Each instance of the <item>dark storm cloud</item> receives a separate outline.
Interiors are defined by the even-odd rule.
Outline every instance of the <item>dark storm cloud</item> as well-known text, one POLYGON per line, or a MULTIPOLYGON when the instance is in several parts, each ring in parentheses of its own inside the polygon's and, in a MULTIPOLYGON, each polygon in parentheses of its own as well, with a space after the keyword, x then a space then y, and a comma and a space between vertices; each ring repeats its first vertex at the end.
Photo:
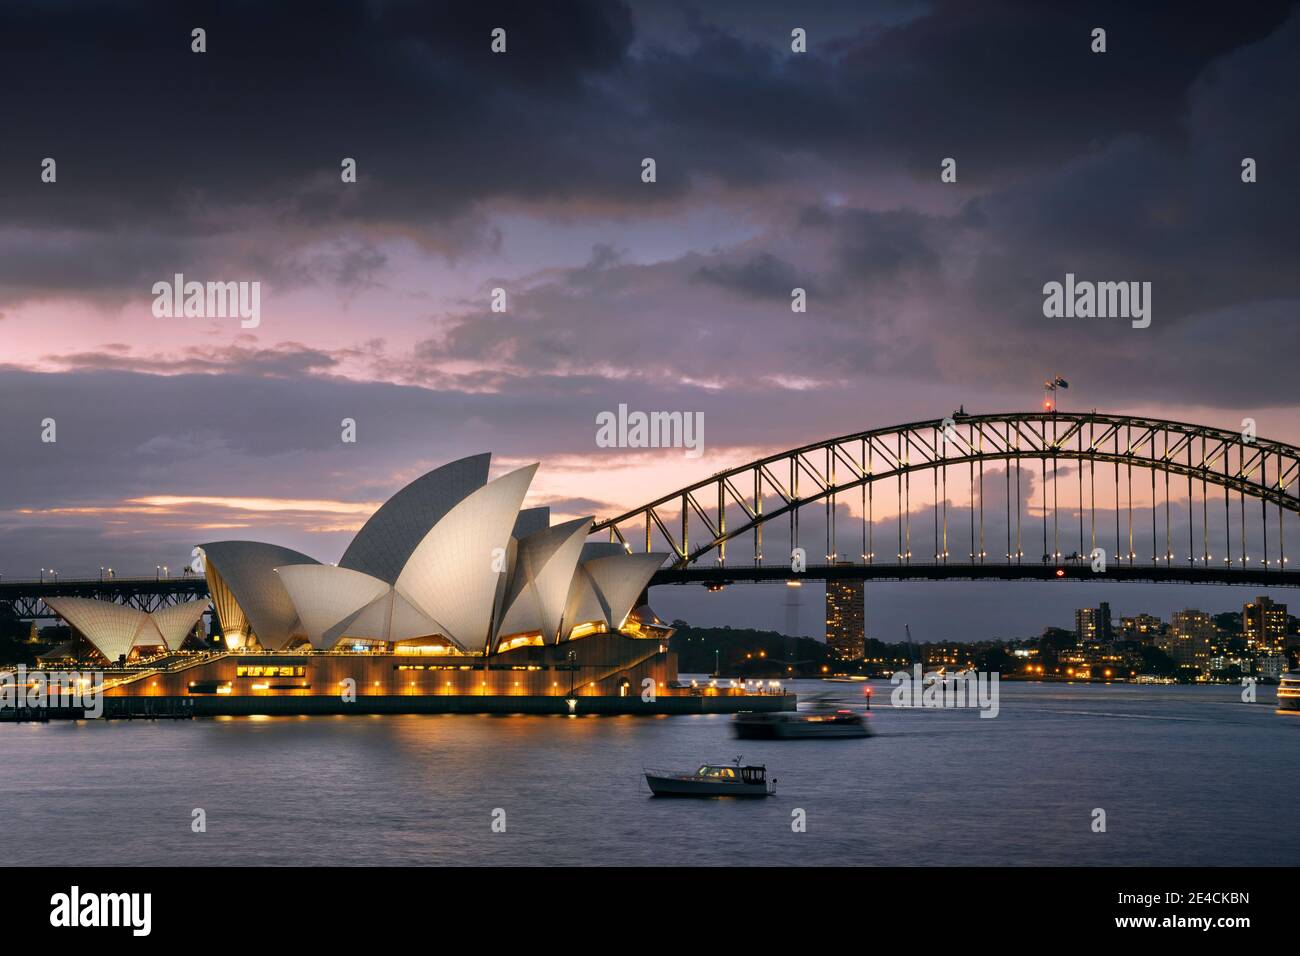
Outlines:
POLYGON ((691 275, 691 280, 711 283, 747 296, 758 298, 790 298, 792 288, 807 282, 792 265, 767 252, 763 252, 739 262, 723 262, 702 266, 691 275))
POLYGON ((75 371, 123 371, 162 375, 225 372, 257 377, 290 377, 311 373, 327 372, 337 367, 342 358, 355 356, 355 352, 329 353, 290 341, 270 347, 242 344, 208 347, 188 347, 173 355, 136 355, 124 344, 111 344, 98 351, 68 352, 46 357, 50 363, 75 371))
POLYGON ((0 61, 12 102, 9 133, 37 154, 6 155, 4 173, 21 181, 8 189, 8 217, 17 223, 107 225, 151 219, 183 234, 204 203, 249 204, 271 201, 279 218, 324 219, 334 215, 372 218, 447 215, 470 199, 500 191, 532 196, 551 179, 561 186, 573 177, 555 174, 584 151, 578 142, 559 142, 600 100, 585 81, 618 65, 631 38, 630 16, 622 4, 572 0, 554 9, 526 3, 464 4, 399 2, 175 5, 168 3, 7 4, 0 19, 0 61), (343 156, 358 158, 362 181, 381 184, 360 211, 336 185, 343 156), (57 203, 37 184, 29 190, 23 171, 46 154, 61 160, 57 203), (490 29, 503 24, 510 28, 510 55, 494 56, 488 48, 490 29), (190 29, 199 24, 208 30, 208 53, 190 53, 190 29))
MULTIPOLYGON (((804 17, 778 3, 738 9, 570 0, 561 4, 370 3, 89 3, 9 3, 0 12, 0 83, 6 91, 6 149, 0 156, 0 226, 29 231, 6 244, 28 244, 26 256, 0 258, 0 284, 19 297, 46 289, 133 288, 165 259, 157 245, 171 241, 203 262, 258 261, 293 281, 294 261, 266 262, 268 251, 361 225, 413 229, 441 251, 493 241, 476 210, 484 203, 595 203, 631 211, 686 198, 704 180, 742 191, 778 184, 806 194, 823 172, 845 181, 868 171, 909 169, 929 182, 942 156, 959 157, 963 188, 986 189, 1085 154, 1096 145, 1134 132, 1176 149, 1186 91, 1216 57, 1266 36, 1281 22, 1286 7, 1272 2, 1231 17, 1211 5, 1180 8, 1177 19, 1124 4, 945 3, 864 13, 850 3, 807 10, 813 46, 807 57, 789 54, 787 25, 804 17), (1110 50, 1103 58, 1087 53, 1088 31, 1098 24, 1109 30, 1110 50), (661 180, 649 191, 637 179, 641 157, 658 157, 661 180), (339 160, 356 157, 362 174, 354 189, 339 188, 339 160), (506 57, 489 52, 488 32, 499 24, 510 31, 506 57), (43 156, 59 159, 58 187, 38 182, 43 156), (189 32, 198 23, 208 30, 208 53, 191 54, 189 32)), ((355 253, 321 271, 345 284, 382 267, 382 258, 359 262, 355 253)))

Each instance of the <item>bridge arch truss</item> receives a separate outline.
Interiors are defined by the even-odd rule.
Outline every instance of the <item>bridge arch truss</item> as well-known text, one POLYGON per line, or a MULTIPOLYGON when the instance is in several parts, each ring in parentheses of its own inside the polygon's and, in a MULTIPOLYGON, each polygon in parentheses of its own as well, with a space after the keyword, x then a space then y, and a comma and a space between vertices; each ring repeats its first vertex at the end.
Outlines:
MULTIPOLYGON (((1175 421, 1098 413, 1057 411, 954 416, 855 433, 775 454, 713 475, 592 527, 632 550, 665 547, 672 553, 674 571, 736 565, 736 549, 751 538, 750 567, 764 566, 764 528, 779 522, 794 547, 802 546, 799 517, 814 508, 821 511, 827 564, 1057 564, 1087 561, 1100 547, 1110 563, 1131 567, 1286 571, 1287 516, 1300 515, 1300 447, 1239 432, 1175 421), (880 552, 880 514, 897 524, 893 556, 880 552), (934 515, 914 517, 913 495, 928 497, 934 515), (1002 465, 1001 474, 985 475, 989 465, 1002 465)), ((784 551, 767 564, 790 563, 784 551)))

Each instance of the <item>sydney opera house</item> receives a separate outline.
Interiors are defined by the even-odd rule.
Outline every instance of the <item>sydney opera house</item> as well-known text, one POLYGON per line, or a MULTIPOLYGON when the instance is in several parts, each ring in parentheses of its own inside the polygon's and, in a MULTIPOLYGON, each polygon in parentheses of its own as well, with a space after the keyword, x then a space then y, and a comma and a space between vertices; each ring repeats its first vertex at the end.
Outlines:
POLYGON ((591 517, 551 525, 548 507, 521 509, 537 464, 489 480, 490 454, 481 454, 445 464, 401 489, 367 520, 335 566, 278 545, 251 541, 221 541, 200 545, 220 650, 195 650, 196 625, 209 606, 203 599, 149 613, 90 598, 51 598, 46 601, 111 666, 105 697, 183 699, 199 713, 299 713, 528 710, 574 712, 581 699, 592 709, 620 710, 727 709, 697 702, 745 697, 744 688, 679 687, 670 631, 645 604, 646 588, 667 554, 633 554, 619 543, 589 542, 591 517))

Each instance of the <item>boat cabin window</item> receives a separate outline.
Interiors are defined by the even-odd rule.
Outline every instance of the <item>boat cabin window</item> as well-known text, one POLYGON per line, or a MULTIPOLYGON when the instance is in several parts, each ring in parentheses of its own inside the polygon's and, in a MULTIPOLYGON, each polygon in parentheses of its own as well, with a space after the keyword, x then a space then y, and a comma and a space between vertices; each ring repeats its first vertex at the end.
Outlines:
POLYGON ((734 768, 704 765, 697 771, 696 775, 700 777, 707 777, 717 779, 727 779, 732 780, 736 779, 736 773, 734 768))
POLYGON ((746 767, 741 770, 742 781, 746 783, 761 783, 765 782, 765 768, 761 767, 746 767))

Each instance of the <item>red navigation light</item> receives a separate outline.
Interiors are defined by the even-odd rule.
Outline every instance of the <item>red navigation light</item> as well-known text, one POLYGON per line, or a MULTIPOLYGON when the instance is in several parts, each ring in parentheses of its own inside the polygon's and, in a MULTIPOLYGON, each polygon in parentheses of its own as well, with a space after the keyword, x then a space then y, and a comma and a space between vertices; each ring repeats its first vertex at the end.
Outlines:
POLYGON ((1056 577, 1060 578, 1065 576, 1065 569, 1061 568, 1057 568, 1055 572, 1056 577))
POLYGON ((1044 411, 1052 411, 1053 407, 1053 402, 1049 399, 1044 401, 1044 411))
POLYGON ((865 689, 865 695, 869 697, 872 695, 872 689, 869 687, 865 689))

